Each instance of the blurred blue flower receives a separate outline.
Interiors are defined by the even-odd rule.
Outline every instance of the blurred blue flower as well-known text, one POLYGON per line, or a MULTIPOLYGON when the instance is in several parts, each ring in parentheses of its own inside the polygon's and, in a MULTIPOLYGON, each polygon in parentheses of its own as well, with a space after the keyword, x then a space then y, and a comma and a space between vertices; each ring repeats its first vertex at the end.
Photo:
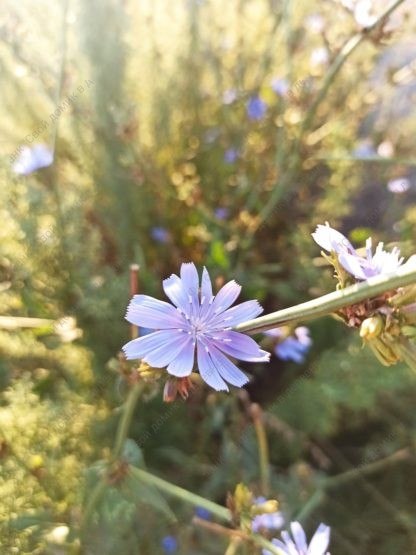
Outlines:
POLYGON ((410 189, 411 185, 411 183, 409 179, 405 178, 395 178, 397 179, 390 180, 387 185, 387 189, 391 192, 396 194, 400 194, 404 193, 410 189))
POLYGON ((315 33, 319 33, 322 32, 325 26, 325 21, 323 17, 319 14, 315 13, 308 16, 305 21, 306 27, 308 27, 311 31, 315 33))
POLYGON ((277 77, 272 79, 271 83, 271 87, 274 92, 278 95, 283 97, 287 94, 290 88, 287 80, 283 78, 279 78, 277 77))
POLYGON ((370 139, 364 139, 358 143, 357 147, 353 150, 352 155, 353 157, 363 159, 371 158, 379 155, 377 153, 370 139))
POLYGON ((267 109, 267 104, 257 95, 253 95, 248 99, 246 107, 248 117, 252 120, 261 120, 265 116, 267 109))
MULTIPOLYGON (((279 529, 283 527, 285 523, 284 517, 282 513, 277 511, 270 513, 265 513, 255 516, 252 520, 252 531, 255 533, 259 533, 263 529, 268 530, 279 529)), ((267 502, 267 499, 263 497, 258 497, 255 501, 256 505, 261 505, 267 502)))
POLYGON ((311 54, 310 60, 312 65, 322 65, 327 63, 329 59, 329 55, 328 51, 325 47, 321 47, 313 50, 311 54))
POLYGON ((239 151, 234 148, 230 148, 226 150, 224 154, 224 161, 229 164, 231 164, 235 163, 238 158, 239 153, 237 152, 239 151))
POLYGON ((178 543, 175 537, 170 535, 169 536, 165 536, 162 540, 161 544, 163 549, 165 553, 174 553, 177 551, 178 543))
POLYGON ((211 280, 205 267, 203 271, 201 285, 196 266, 192 263, 182 263, 180 277, 174 274, 163 282, 164 291, 175 306, 146 295, 135 295, 128 306, 126 318, 133 325, 148 327, 158 330, 148 335, 134 339, 122 347, 127 359, 142 359, 154 368, 167 368, 168 373, 180 378, 188 377, 192 372, 196 356, 198 369, 202 379, 210 386, 218 391, 228 391, 227 382, 237 387, 242 387, 248 380, 246 376, 226 355, 238 359, 253 362, 269 361, 270 354, 261 350, 255 341, 248 335, 231 330, 234 326, 258 316, 263 310, 256 300, 247 301, 230 308, 241 292, 241 287, 233 280, 224 285, 217 294, 213 296, 211 280))
POLYGON ((399 268, 408 265, 414 266, 416 262, 416 255, 411 256, 407 262, 402 266, 404 258, 400 256, 400 251, 396 246, 389 252, 385 251, 382 242, 378 243, 374 255, 372 251, 372 241, 371 237, 366 240, 366 256, 364 257, 359 255, 345 236, 328 225, 318 225, 316 230, 312 235, 316 243, 328 252, 335 252, 338 258, 339 262, 345 270, 359 280, 365 280, 371 277, 392 272, 399 268))
POLYGON ((169 233, 165 228, 161 227, 152 227, 151 230, 151 235, 154 240, 160 243, 167 243, 169 239, 169 233))
POLYGON ((229 214, 229 209, 225 207, 218 207, 220 208, 216 208, 214 212, 215 217, 221 220, 223 220, 227 218, 229 214))
POLYGON ((19 155, 16 161, 13 163, 12 168, 14 172, 20 175, 27 175, 39 169, 47 167, 51 165, 53 161, 53 152, 47 145, 39 144, 32 147, 22 147, 19 155))
MULTIPOLYGON (((308 546, 305 533, 300 523, 296 522, 292 522, 290 526, 291 528, 291 534, 285 530, 281 534, 283 541, 274 538, 271 543, 282 550, 285 555, 330 555, 327 551, 330 540, 330 527, 324 524, 320 524, 308 546)), ((263 550, 263 555, 271 555, 270 551, 266 550, 263 550)))
POLYGON ((210 511, 202 507, 196 507, 195 514, 198 517, 204 520, 211 520, 211 516, 212 516, 210 511))
MULTIPOLYGON (((301 326, 294 329, 294 336, 290 336, 284 339, 280 342, 276 344, 274 351, 277 357, 286 361, 291 360, 296 363, 299 364, 303 363, 308 352, 312 344, 312 341, 309 335, 309 328, 301 326)), ((266 335, 279 338, 283 335, 283 330, 277 328, 265 332, 266 335)))
POLYGON ((223 92, 223 103, 226 105, 232 104, 237 98, 237 93, 236 89, 229 89, 223 92))

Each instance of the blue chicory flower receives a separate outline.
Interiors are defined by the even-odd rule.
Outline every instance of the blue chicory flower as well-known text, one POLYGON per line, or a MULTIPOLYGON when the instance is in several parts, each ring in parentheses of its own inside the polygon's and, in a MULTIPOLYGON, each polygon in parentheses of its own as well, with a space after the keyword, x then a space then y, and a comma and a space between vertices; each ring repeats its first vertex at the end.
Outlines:
POLYGON ((170 536, 165 536, 162 540, 161 544, 163 549, 165 553, 175 553, 177 550, 178 544, 176 539, 174 536, 168 535, 170 536))
MULTIPOLYGON (((312 343, 312 341, 309 335, 309 329, 303 325, 294 329, 294 336, 289 336, 282 341, 276 344, 274 351, 277 357, 286 361, 291 360, 296 363, 299 364, 303 363, 312 343)), ((274 337, 281 337, 284 333, 279 327, 265 332, 266 335, 274 337)))
POLYGON ((313 49, 311 54, 310 59, 311 64, 315 66, 319 65, 323 65, 327 63, 329 59, 329 57, 328 50, 324 47, 313 49))
POLYGON ((239 153, 237 152, 239 151, 234 148, 230 148, 226 150, 224 154, 224 161, 229 164, 234 164, 238 158, 239 153))
MULTIPOLYGON (((296 522, 292 522, 290 526, 291 528, 291 536, 287 531, 283 531, 281 534, 283 541, 276 539, 272 540, 273 545, 279 548, 287 555, 330 555, 327 551, 330 539, 330 527, 324 524, 320 524, 308 546, 305 533, 300 523, 296 522)), ((271 553, 267 550, 263 550, 263 555, 271 555, 271 553)))
MULTIPOLYGON (((374 255, 372 252, 372 241, 369 237, 366 242, 366 256, 362 257, 356 251, 346 237, 336 230, 332 228, 328 225, 318 225, 316 230, 312 235, 316 243, 328 252, 334 252, 338 255, 338 260, 345 270, 359 280, 365 280, 374 276, 386 274, 397 270, 403 263, 403 257, 400 257, 400 250, 395 246, 391 252, 384 251, 382 242, 378 243, 374 255)), ((416 265, 416 255, 413 255, 403 266, 412 265, 416 265)))
POLYGON ((169 239, 169 233, 165 228, 161 227, 152 227, 151 230, 151 235, 154 240, 160 243, 167 243, 169 239))
POLYGON ((272 79, 271 83, 271 87, 274 92, 278 95, 283 97, 287 94, 290 88, 287 80, 283 78, 279 78, 277 77, 272 79))
POLYGON ((265 116, 267 109, 267 104, 257 95, 252 95, 248 100, 246 107, 248 117, 252 120, 261 120, 265 116))
POLYGON ((229 209, 226 207, 219 207, 215 209, 214 212, 215 217, 221 220, 222 220, 226 219, 229 213, 229 209))
MULTIPOLYGON (((258 533, 262 530, 275 530, 280 529, 284 526, 285 522, 284 515, 279 511, 269 513, 263 513, 255 516, 252 520, 251 526, 254 533, 258 533)), ((267 499, 263 497, 258 497, 255 501, 256 505, 260 505, 266 503, 267 499)))
POLYGON ((31 147, 22 147, 19 155, 16 161, 13 163, 12 168, 14 172, 20 175, 28 175, 36 170, 50 166, 53 161, 53 151, 47 146, 42 144, 38 144, 31 147))
POLYGON ((196 507, 195 511, 195 515, 200 518, 204 520, 211 520, 211 512, 208 510, 202 507, 196 507))
POLYGON ((373 158, 379 156, 371 140, 369 139, 364 139, 359 142, 354 150, 353 149, 352 155, 354 158, 361 159, 366 159, 373 158))
POLYGON ((128 306, 126 318, 132 324, 151 328, 157 330, 147 336, 134 339, 122 347, 127 359, 142 359, 151 366, 157 368, 167 367, 168 374, 181 378, 189 376, 192 372, 196 356, 197 366, 202 379, 210 386, 218 391, 229 391, 226 382, 241 388, 249 379, 226 355, 245 361, 256 362, 269 361, 270 354, 262 350, 253 339, 246 335, 232 330, 234 326, 259 315, 263 310, 256 300, 247 301, 230 308, 241 292, 241 287, 233 280, 224 285, 217 294, 213 296, 211 280, 205 267, 203 271, 201 287, 197 270, 193 263, 182 263, 179 277, 174 274, 163 282, 164 291, 175 306, 146 295, 135 295, 128 306))
POLYGON ((387 189, 391 192, 395 194, 400 194, 404 193, 410 189, 411 187, 411 183, 409 179, 405 178, 395 178, 397 179, 390 180, 387 185, 387 189))

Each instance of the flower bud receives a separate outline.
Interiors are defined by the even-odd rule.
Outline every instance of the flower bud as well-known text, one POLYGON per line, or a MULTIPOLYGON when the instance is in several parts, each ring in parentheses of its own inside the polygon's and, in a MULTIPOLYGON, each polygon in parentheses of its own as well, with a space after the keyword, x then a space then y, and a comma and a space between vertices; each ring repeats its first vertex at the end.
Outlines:
POLYGON ((272 513, 277 512, 279 508, 279 504, 277 500, 268 500, 263 503, 257 504, 259 505, 254 505, 251 510, 253 516, 266 513, 272 513))
POLYGON ((377 316, 373 316, 366 319, 362 322, 360 329, 360 337, 366 340, 375 338, 379 336, 382 332, 384 328, 383 318, 378 315, 377 316))
POLYGON ((176 399, 177 393, 177 385, 176 380, 170 379, 168 379, 165 384, 163 392, 163 401, 168 403, 172 402, 176 399))

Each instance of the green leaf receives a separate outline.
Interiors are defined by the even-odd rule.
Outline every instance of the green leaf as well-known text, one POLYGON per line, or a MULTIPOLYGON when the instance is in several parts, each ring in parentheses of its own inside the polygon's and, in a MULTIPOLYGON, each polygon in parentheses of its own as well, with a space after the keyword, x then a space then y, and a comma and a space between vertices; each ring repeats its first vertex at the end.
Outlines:
POLYGON ((141 468, 145 468, 144 457, 141 449, 134 440, 127 438, 124 443, 122 453, 122 458, 126 460, 130 464, 137 467, 141 468))
POLYGON ((9 525, 13 528, 20 531, 24 530, 31 527, 47 526, 54 522, 53 516, 47 512, 41 512, 37 513, 33 513, 19 516, 13 519, 9 520, 9 525))

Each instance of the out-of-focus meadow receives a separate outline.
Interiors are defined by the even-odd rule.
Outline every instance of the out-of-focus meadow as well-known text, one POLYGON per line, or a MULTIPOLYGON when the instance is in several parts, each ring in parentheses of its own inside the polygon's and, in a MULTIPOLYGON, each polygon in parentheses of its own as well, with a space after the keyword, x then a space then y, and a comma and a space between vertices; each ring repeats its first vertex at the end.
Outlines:
MULTIPOLYGON (((63 554, 218 554, 227 551, 227 538, 192 523, 194 508, 137 483, 115 478, 101 496, 86 528, 82 522, 103 461, 109 459, 123 403, 129 389, 128 366, 119 353, 131 332, 123 317, 130 297, 130 263, 139 264, 139 292, 164 299, 160 283, 186 260, 208 268, 217 287, 232 278, 243 286, 243 300, 257 298, 268 313, 334 291, 335 282, 310 235, 317 224, 328 221, 361 247, 367 237, 399 245, 405 257, 415 252, 416 199, 415 142, 416 55, 414 3, 405 0, 371 31, 364 30, 389 6, 384 2, 241 0, 54 1, 4 0, 0 17, 1 116, 0 169, 0 464, 1 554, 63 554), (33 160, 21 161, 22 147, 36 148, 39 160, 53 153, 53 163, 31 172, 33 160)), ((124 457, 171 482, 221 504, 240 481, 261 494, 259 456, 250 403, 260 403, 269 444, 271 496, 278 499, 287 523, 299 517, 309 535, 321 521, 332 527, 332 555, 416 553, 415 475, 414 468, 416 375, 402 364, 386 369, 362 345, 357 333, 328 317, 308 323, 313 346, 295 362, 273 355, 270 364, 245 364, 251 382, 244 390, 218 394, 200 382, 187 400, 166 404, 162 398, 163 384, 150 383, 134 414, 124 457)), ((241 553, 261 553, 253 548, 241 547, 241 553)))

